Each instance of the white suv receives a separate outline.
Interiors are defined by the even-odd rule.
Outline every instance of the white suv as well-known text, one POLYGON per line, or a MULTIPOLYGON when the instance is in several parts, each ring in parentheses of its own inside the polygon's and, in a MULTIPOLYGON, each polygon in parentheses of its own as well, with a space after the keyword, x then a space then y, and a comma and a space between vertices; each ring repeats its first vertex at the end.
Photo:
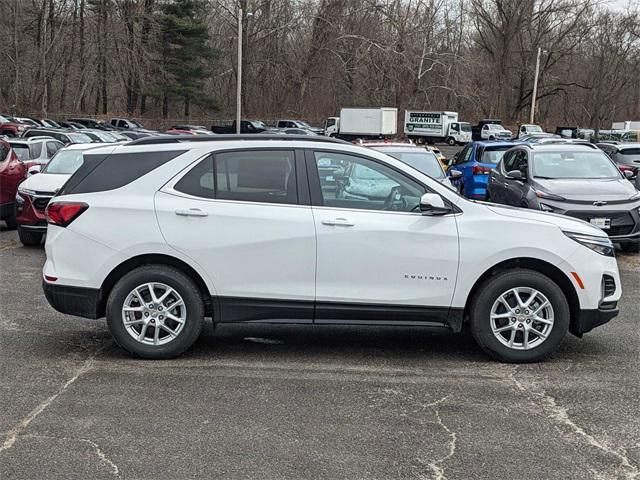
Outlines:
POLYGON ((493 357, 514 363, 542 360, 556 349, 569 330, 579 336, 617 316, 621 287, 613 246, 604 232, 580 220, 541 212, 471 202, 404 163, 378 151, 322 137, 216 135, 209 137, 148 138, 121 145, 94 149, 84 154, 84 163, 48 206, 47 260, 44 269, 44 290, 49 303, 60 312, 91 318, 105 317, 115 339, 125 350, 145 358, 168 358, 185 352, 200 334, 205 316, 223 322, 337 324, 417 326, 447 328, 459 333, 466 321, 480 346, 493 357), (347 173, 356 169, 362 182, 357 195, 349 191, 347 173))

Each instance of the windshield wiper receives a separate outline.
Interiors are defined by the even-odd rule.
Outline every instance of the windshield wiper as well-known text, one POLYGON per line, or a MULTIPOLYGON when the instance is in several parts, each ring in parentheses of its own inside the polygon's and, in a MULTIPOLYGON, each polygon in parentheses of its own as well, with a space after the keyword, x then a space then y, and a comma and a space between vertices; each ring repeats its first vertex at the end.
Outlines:
POLYGON ((545 179, 556 179, 559 177, 553 177, 543 176, 535 175, 534 178, 545 179))

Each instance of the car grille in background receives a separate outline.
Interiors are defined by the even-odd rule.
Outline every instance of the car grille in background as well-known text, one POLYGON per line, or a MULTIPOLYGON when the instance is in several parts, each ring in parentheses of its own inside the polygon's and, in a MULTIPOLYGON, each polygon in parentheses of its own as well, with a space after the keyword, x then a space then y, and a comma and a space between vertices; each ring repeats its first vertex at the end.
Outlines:
POLYGON ((52 197, 35 197, 32 199, 32 203, 35 209, 44 211, 52 197))
POLYGON ((634 222, 633 218, 629 212, 619 211, 567 211, 566 215, 581 219, 588 222, 594 218, 609 218, 611 222, 611 228, 603 230, 610 236, 625 235, 631 233, 634 227, 634 222))
POLYGON ((602 284, 603 298, 609 297, 615 293, 616 287, 615 280, 612 276, 604 274, 602 280, 602 284))

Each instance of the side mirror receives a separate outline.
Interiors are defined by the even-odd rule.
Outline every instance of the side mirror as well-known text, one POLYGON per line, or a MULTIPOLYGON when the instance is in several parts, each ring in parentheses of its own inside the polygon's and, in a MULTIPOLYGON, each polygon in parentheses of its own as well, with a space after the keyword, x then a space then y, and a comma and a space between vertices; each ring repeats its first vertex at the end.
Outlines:
POLYGON ((30 167, 28 171, 28 175, 33 175, 39 173, 40 173, 41 167, 40 165, 35 165, 31 167, 30 167))
POLYGON ((451 208, 445 205, 444 201, 440 195, 432 193, 425 193, 420 200, 420 210, 423 215, 428 216, 437 216, 446 214, 451 213, 451 208))
POLYGON ((451 180, 456 180, 460 179, 463 175, 463 174, 461 171, 453 169, 449 170, 449 176, 451 180))
POLYGON ((513 170, 508 172, 507 171, 506 178, 510 180, 524 181, 525 177, 524 176, 520 170, 513 170))

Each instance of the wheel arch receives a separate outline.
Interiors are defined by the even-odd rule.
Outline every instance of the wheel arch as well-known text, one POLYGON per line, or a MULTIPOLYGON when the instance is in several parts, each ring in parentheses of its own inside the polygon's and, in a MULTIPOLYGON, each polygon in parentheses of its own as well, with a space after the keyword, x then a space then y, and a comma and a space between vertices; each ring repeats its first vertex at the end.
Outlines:
POLYGON ((111 291, 115 285, 125 274, 134 269, 144 265, 164 265, 173 267, 179 270, 193 280, 197 286, 201 294, 205 311, 205 316, 213 316, 212 296, 206 283, 200 274, 184 261, 166 254, 143 254, 128 259, 117 266, 109 273, 101 285, 98 309, 99 318, 105 314, 105 309, 107 300, 111 291))
POLYGON ((578 296, 575 288, 570 279, 557 267, 546 261, 534 258, 523 257, 505 260, 487 269, 476 281, 470 291, 465 304, 463 318, 467 321, 469 314, 469 309, 475 297, 484 283, 490 278, 502 272, 518 268, 524 268, 536 271, 545 275, 555 282, 563 292, 569 305, 570 313, 570 331, 580 315, 580 306, 578 296))

